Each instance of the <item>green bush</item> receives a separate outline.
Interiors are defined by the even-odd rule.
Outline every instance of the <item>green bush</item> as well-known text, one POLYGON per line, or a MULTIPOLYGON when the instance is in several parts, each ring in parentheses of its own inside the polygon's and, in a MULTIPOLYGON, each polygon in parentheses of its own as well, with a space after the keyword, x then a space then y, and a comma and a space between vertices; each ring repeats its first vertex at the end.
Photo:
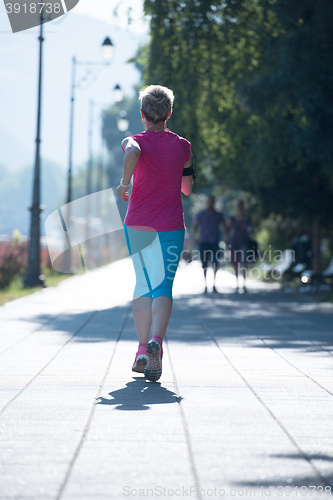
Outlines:
POLYGON ((14 240, 7 242, 0 242, 0 289, 4 289, 8 287, 16 275, 23 275, 27 264, 27 243, 23 243, 18 241, 14 239, 14 240))

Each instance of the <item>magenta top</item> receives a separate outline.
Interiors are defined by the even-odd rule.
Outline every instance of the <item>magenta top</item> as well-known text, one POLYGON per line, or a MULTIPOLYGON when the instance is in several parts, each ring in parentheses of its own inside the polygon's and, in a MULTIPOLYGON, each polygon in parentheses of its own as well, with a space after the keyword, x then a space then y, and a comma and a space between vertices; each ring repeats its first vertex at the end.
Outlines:
POLYGON ((183 169, 185 164, 189 159, 191 145, 189 141, 168 130, 160 132, 148 131, 132 136, 140 146, 141 152, 133 177, 133 186, 124 223, 128 226, 144 226, 159 231, 179 230, 185 228, 181 195, 181 186, 183 169))

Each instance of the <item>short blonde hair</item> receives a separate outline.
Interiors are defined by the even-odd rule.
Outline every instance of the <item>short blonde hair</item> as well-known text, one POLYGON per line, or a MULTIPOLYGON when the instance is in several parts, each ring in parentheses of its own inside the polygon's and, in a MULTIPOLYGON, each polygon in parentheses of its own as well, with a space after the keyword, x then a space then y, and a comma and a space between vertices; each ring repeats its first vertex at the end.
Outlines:
POLYGON ((172 91, 168 88, 163 86, 157 85, 150 85, 143 90, 139 92, 139 96, 141 103, 141 107, 143 112, 146 119, 155 123, 160 121, 164 121, 168 118, 171 113, 174 100, 174 95, 172 91))

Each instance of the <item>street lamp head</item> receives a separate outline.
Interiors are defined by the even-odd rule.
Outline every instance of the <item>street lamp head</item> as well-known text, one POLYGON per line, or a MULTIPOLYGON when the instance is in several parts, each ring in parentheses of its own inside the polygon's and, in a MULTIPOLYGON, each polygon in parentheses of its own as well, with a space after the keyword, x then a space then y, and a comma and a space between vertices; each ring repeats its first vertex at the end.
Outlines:
POLYGON ((129 126, 129 121, 127 117, 127 112, 125 111, 121 111, 117 120, 117 126, 119 131, 121 132, 125 132, 128 130, 129 126))
POLYGON ((108 37, 106 37, 102 45, 102 48, 103 54, 102 54, 104 62, 108 64, 109 64, 112 59, 114 51, 114 46, 110 38, 108 37))
POLYGON ((114 92, 113 93, 115 102, 118 103, 119 103, 123 101, 123 92, 118 83, 114 88, 114 92))

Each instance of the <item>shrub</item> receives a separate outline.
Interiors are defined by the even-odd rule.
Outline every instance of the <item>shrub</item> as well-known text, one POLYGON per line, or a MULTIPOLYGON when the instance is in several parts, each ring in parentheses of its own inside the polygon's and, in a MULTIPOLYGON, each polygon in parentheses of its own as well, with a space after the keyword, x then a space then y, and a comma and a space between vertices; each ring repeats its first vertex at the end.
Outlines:
POLYGON ((23 275, 27 264, 27 243, 23 243, 16 240, 14 240, 7 242, 0 242, 0 289, 3 289, 9 286, 11 282, 16 275, 23 275))

